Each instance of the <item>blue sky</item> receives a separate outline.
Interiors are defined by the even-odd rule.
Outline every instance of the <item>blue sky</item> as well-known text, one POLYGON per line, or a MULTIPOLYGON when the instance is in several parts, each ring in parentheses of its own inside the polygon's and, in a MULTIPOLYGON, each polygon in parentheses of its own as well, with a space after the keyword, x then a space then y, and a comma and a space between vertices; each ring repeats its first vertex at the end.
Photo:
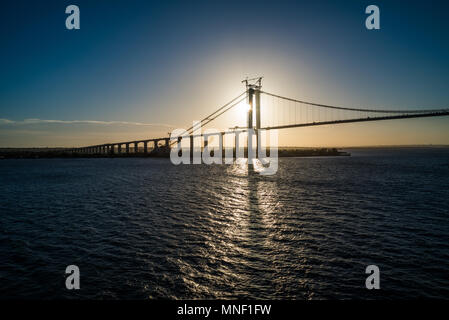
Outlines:
MULTIPOLYGON (((246 76, 264 75, 264 89, 287 96, 344 106, 398 108, 449 108, 449 3, 445 1, 260 1, 256 2, 226 1, 40 1, 3 1, 0 13, 0 71, 0 146, 70 146, 160 136, 166 134, 170 126, 185 127, 243 91, 240 81, 246 76), (370 4, 379 5, 381 14, 381 30, 370 31, 365 28, 365 7, 370 4), (81 12, 81 30, 65 29, 65 6, 77 4, 81 12), (23 121, 26 119, 61 120, 53 122, 23 121)), ((281 141, 289 145, 339 145, 449 143, 449 120, 440 118, 345 126, 341 128, 299 129, 286 131, 281 141), (321 137, 312 139, 305 136, 321 137)), ((229 125, 223 122, 218 127, 229 125)))

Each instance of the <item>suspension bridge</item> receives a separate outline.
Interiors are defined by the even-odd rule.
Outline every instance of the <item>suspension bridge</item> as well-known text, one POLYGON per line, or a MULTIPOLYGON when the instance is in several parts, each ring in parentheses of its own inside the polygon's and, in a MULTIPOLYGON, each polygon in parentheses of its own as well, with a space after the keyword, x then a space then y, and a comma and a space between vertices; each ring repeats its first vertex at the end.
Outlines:
MULTIPOLYGON (((281 129, 362 122, 448 116, 449 108, 435 109, 418 109, 398 110, 343 107, 301 100, 287 97, 262 90, 262 77, 244 80, 246 90, 233 99, 187 129, 182 136, 190 138, 190 147, 192 151, 194 138, 202 134, 197 132, 199 128, 207 125, 237 106, 243 103, 247 104, 247 124, 244 128, 236 126, 224 131, 216 133, 220 135, 233 134, 250 131, 281 129)), ((167 137, 110 143, 67 149, 72 153, 95 154, 128 154, 132 153, 155 154, 162 151, 166 152, 177 143, 181 142, 181 137, 174 141, 167 137)), ((203 145, 207 147, 208 137, 204 135, 203 145)), ((239 143, 236 137, 234 147, 238 148, 239 143)), ((256 147, 259 148, 259 140, 256 147)))

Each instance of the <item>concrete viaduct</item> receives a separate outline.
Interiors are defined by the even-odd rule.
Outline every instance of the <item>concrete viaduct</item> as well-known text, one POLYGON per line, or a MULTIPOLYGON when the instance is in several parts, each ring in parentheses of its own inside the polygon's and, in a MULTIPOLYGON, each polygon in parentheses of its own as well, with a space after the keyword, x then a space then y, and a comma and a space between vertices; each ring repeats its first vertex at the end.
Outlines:
POLYGON ((159 142, 163 141, 164 143, 163 147, 168 148, 170 143, 170 138, 160 138, 158 139, 139 140, 133 141, 114 143, 109 143, 84 147, 68 149, 69 152, 77 153, 92 154, 130 154, 130 144, 133 148, 133 153, 141 153, 139 148, 141 143, 143 146, 143 153, 145 154, 149 153, 149 147, 152 147, 152 151, 157 151, 160 147, 159 142))

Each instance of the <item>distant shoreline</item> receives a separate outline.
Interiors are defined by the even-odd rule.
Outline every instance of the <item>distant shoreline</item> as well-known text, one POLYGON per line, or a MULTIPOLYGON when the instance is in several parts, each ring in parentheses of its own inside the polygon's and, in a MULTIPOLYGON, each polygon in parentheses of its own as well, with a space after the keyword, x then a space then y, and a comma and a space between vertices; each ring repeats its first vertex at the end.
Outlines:
MULTIPOLYGON (((137 153, 132 152, 128 154, 124 153, 118 154, 85 154, 71 153, 65 148, 0 148, 0 159, 29 159, 52 158, 140 158, 144 157, 155 158, 169 158, 169 152, 163 148, 156 152, 152 151, 145 153, 141 150, 137 153)), ((278 147, 278 157, 306 157, 329 156, 350 156, 349 150, 374 149, 408 149, 413 148, 424 149, 449 148, 449 145, 382 145, 378 146, 358 146, 333 148, 321 147, 278 147)), ((267 152, 269 156, 269 150, 267 152)))
MULTIPOLYGON (((158 150, 145 153, 141 151, 128 153, 102 154, 90 154, 74 153, 62 148, 57 149, 49 148, 0 148, 0 159, 29 159, 52 158, 147 158, 170 158, 170 152, 165 149, 158 150)), ((341 151, 336 148, 293 148, 283 147, 278 149, 278 157, 306 157, 329 156, 351 156, 348 152, 341 151)), ((270 155, 269 149, 266 154, 270 155)), ((246 147, 244 153, 247 154, 246 147)))

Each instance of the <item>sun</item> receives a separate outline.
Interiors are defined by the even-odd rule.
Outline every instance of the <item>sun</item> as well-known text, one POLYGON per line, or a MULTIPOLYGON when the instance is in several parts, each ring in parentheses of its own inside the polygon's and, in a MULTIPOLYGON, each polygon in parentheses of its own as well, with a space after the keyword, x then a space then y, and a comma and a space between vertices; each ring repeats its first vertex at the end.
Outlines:
POLYGON ((248 103, 244 102, 242 103, 241 103, 237 106, 238 114, 246 119, 247 117, 248 112, 250 109, 250 105, 248 103))

